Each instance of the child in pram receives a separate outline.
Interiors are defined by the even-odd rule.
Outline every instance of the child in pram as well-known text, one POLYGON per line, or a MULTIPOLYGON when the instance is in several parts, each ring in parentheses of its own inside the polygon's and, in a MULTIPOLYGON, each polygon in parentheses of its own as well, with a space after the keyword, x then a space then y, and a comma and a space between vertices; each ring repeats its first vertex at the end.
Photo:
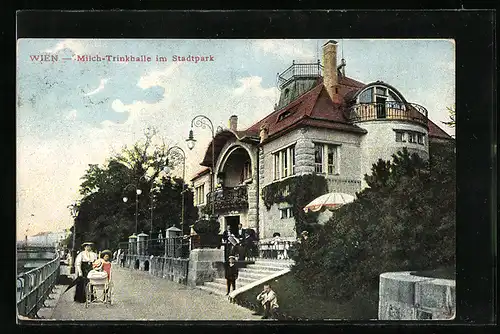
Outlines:
POLYGON ((96 260, 93 264, 93 269, 88 273, 88 277, 90 281, 98 282, 100 280, 105 280, 104 289, 104 295, 107 295, 109 291, 109 283, 111 279, 111 254, 112 254, 110 250, 105 250, 100 253, 100 258, 96 260))

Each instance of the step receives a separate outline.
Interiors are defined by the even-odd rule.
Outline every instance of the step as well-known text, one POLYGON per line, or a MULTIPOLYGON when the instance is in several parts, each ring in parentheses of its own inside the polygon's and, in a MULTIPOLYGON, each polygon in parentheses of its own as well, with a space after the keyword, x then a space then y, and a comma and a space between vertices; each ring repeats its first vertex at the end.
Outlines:
POLYGON ((284 267, 288 268, 292 266, 294 263, 294 261, 290 260, 282 261, 284 260, 270 260, 264 259, 266 260, 257 260, 253 263, 255 264, 262 265, 276 266, 280 267, 284 267))
POLYGON ((226 283, 226 279, 224 278, 215 278, 213 282, 216 283, 225 285, 226 283))
POLYGON ((281 271, 285 269, 280 269, 262 268, 243 268, 245 269, 240 269, 240 272, 249 272, 256 273, 264 275, 270 275, 281 271))
POLYGON ((247 268, 256 269, 260 269, 264 270, 266 269, 276 271, 280 271, 289 268, 289 267, 273 265, 261 264, 251 264, 253 265, 248 265, 247 268))
POLYGON ((241 272, 239 273, 239 277, 243 277, 256 280, 269 276, 269 273, 260 273, 252 271, 247 271, 249 272, 241 272))
POLYGON ((201 290, 203 290, 211 294, 219 296, 224 296, 226 295, 226 291, 222 291, 218 289, 213 288, 208 286, 202 285, 198 286, 197 287, 201 290))
POLYGON ((226 292, 227 287, 226 284, 222 284, 215 282, 206 282, 202 285, 216 289, 218 289, 224 292, 226 292))
POLYGON ((238 283, 238 282, 243 286, 254 282, 258 280, 258 278, 252 278, 242 277, 240 276, 237 281, 237 285, 238 283))
POLYGON ((242 270, 240 270, 239 275, 250 277, 256 277, 260 278, 275 274, 276 273, 280 271, 268 271, 254 270, 248 269, 244 271, 242 270))

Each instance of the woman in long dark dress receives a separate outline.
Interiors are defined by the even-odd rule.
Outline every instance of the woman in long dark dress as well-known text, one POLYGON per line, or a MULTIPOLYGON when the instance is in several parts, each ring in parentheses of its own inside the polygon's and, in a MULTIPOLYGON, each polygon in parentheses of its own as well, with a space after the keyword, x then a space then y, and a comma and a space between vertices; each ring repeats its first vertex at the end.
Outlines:
POLYGON ((86 299, 86 286, 88 282, 87 275, 90 270, 92 270, 92 266, 93 262, 97 260, 97 254, 91 251, 92 243, 88 242, 82 244, 84 251, 80 252, 77 256, 75 262, 75 266, 76 272, 78 276, 78 280, 76 286, 75 294, 74 299, 75 302, 85 303, 86 299))

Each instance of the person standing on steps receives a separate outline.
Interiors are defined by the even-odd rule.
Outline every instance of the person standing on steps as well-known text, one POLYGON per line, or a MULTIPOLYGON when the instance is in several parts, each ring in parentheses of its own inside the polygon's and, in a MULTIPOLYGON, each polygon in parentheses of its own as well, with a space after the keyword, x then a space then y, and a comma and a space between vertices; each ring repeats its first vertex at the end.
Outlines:
POLYGON ((235 256, 229 256, 229 261, 226 265, 225 270, 225 276, 227 283, 227 292, 226 296, 229 295, 231 286, 232 286, 234 292, 235 288, 235 283, 238 277, 238 268, 235 260, 235 256))
POLYGON ((247 230, 243 228, 243 226, 240 222, 238 225, 238 229, 236 237, 240 240, 237 246, 237 250, 238 260, 241 261, 245 261, 246 255, 246 248, 247 230))

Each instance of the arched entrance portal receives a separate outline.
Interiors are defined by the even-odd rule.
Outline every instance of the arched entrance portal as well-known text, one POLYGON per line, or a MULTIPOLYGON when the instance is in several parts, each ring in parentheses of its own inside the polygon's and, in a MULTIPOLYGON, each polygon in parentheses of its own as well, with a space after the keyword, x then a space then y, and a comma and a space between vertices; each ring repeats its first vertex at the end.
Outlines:
POLYGON ((237 147, 229 153, 229 155, 223 164, 222 169, 219 173, 218 178, 218 183, 227 188, 232 188, 244 185, 249 182, 252 178, 252 168, 251 159, 248 153, 245 149, 241 147, 237 147))

